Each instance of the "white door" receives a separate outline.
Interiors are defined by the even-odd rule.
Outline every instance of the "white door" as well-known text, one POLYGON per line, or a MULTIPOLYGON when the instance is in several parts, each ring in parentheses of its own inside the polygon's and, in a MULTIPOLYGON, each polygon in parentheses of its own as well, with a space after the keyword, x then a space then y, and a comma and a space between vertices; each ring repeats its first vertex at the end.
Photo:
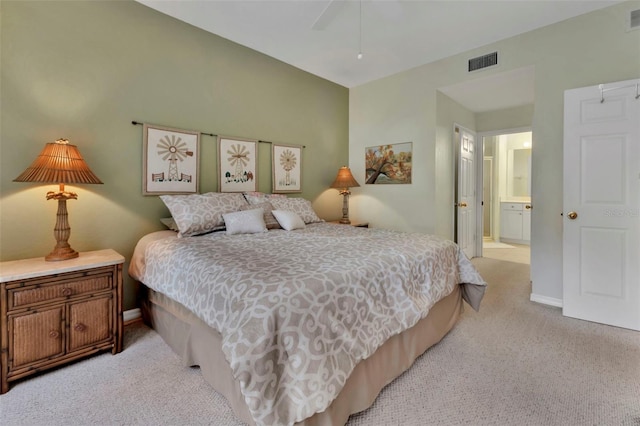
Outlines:
POLYGON ((476 216, 475 212, 476 206, 476 180, 475 159, 476 153, 475 136, 472 132, 457 125, 455 125, 454 130, 457 140, 458 145, 457 184, 457 199, 456 203, 457 213, 457 224, 456 228, 457 242, 468 258, 473 258, 476 254, 476 246, 475 242, 476 232, 476 216))
POLYGON ((494 238, 493 227, 493 157, 489 157, 485 156, 483 161, 483 179, 482 183, 483 187, 483 207, 482 211, 483 223, 483 237, 494 238))
POLYGON ((636 85, 640 80, 606 84, 604 92, 597 86, 565 91, 564 131, 563 266, 563 315, 636 330, 640 329, 640 99, 636 99, 636 85))

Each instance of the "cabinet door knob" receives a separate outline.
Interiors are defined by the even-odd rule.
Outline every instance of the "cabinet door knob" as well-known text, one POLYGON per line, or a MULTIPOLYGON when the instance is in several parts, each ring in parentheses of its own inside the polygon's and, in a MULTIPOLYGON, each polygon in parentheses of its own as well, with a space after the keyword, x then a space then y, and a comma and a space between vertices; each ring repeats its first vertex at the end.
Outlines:
POLYGON ((51 330, 49 333, 49 337, 53 339, 57 339, 60 335, 60 332, 56 330, 51 330))
POLYGON ((74 326, 74 330, 80 332, 84 331, 86 328, 87 327, 83 324, 81 323, 76 323, 74 326))
POLYGON ((70 296, 72 293, 72 289, 67 287, 66 287, 62 289, 62 295, 65 296, 70 296))

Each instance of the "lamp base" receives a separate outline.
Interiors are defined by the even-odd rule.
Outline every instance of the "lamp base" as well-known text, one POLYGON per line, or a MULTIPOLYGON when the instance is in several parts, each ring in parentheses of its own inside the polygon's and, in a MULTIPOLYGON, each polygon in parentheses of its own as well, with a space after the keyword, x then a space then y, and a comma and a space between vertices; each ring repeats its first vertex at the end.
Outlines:
POLYGON ((341 219, 339 221, 340 224, 349 224, 351 223, 349 219, 349 209, 348 200, 350 192, 348 189, 344 189, 340 192, 342 196, 343 194, 343 210, 342 208, 343 215, 341 219))
POLYGON ((45 261, 61 261, 79 257, 79 253, 70 247, 55 247, 53 251, 46 256, 45 257, 45 261))
POLYGON ((67 199, 77 199, 77 194, 65 192, 62 184, 61 183, 59 193, 49 192, 47 195, 47 199, 57 199, 58 203, 57 218, 54 230, 54 234, 57 243, 52 252, 45 256, 45 261, 62 261, 78 257, 80 254, 70 247, 68 241, 70 234, 70 228, 68 222, 68 214, 66 204, 67 199))

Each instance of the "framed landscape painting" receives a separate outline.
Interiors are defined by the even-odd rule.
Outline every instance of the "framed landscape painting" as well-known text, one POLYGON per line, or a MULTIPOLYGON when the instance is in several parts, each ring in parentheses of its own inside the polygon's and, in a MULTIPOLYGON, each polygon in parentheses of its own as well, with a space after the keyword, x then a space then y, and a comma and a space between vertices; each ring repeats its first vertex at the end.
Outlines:
POLYGON ((368 147, 365 150, 365 174, 366 184, 410 184, 412 177, 412 142, 392 144, 368 147))
POLYGON ((302 192, 301 188, 302 146, 296 145, 283 145, 274 143, 272 146, 272 193, 285 193, 302 192))
POLYGON ((231 137, 218 136, 218 172, 219 170, 218 187, 220 192, 232 192, 257 191, 257 140, 235 138, 231 137))
POLYGON ((199 189, 199 152, 200 132, 182 130, 144 124, 143 130, 144 147, 143 152, 143 195, 180 194, 198 193, 199 189))

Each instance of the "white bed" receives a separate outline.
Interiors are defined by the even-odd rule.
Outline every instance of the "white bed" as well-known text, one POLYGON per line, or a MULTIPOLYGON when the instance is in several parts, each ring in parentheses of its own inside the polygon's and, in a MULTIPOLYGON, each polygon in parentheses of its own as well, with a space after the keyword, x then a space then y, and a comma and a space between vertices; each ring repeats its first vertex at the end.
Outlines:
POLYGON ((371 405, 382 388, 405 370, 428 348, 439 341, 455 324, 462 309, 463 298, 477 310, 486 284, 455 243, 434 236, 355 227, 318 222, 293 231, 273 228, 267 232, 231 235, 223 231, 179 239, 174 231, 162 231, 143 236, 136 248, 128 272, 147 289, 144 299, 145 317, 181 357, 186 365, 199 365, 206 380, 227 398, 238 417, 249 424, 344 424, 350 414, 364 410, 371 405))

